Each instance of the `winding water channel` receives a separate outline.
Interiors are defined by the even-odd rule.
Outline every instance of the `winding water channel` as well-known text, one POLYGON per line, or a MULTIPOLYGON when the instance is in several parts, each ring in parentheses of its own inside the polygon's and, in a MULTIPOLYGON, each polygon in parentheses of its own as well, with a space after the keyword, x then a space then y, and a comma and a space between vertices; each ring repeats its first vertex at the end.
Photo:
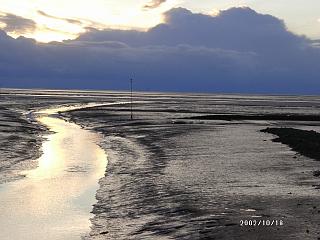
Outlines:
POLYGON ((102 139, 102 135, 86 130, 75 124, 66 121, 57 117, 56 112, 71 109, 70 108, 62 108, 52 109, 40 112, 35 115, 40 123, 48 127, 52 132, 43 143, 42 148, 43 154, 38 160, 38 168, 25 172, 26 177, 17 181, 0 185, 0 211, 4 217, 0 217, 0 240, 16 239, 33 240, 43 239, 50 240, 66 239, 68 240, 79 239, 90 231, 90 222, 92 206, 96 201, 95 196, 99 179, 104 176, 107 163, 107 157, 103 149, 98 146, 102 139))

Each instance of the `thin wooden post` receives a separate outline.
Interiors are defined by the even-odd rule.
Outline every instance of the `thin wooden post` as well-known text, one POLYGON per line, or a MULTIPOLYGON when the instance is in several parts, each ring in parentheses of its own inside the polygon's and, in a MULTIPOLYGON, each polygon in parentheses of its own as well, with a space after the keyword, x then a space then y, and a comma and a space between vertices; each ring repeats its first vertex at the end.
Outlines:
POLYGON ((130 103, 131 109, 131 120, 133 120, 133 80, 131 77, 130 82, 131 96, 130 100, 131 104, 130 103))

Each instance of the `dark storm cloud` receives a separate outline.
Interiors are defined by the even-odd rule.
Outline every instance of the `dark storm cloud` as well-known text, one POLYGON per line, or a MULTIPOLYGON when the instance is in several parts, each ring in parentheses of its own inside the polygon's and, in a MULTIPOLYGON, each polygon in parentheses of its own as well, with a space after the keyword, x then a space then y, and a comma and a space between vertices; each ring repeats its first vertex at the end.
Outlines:
POLYGON ((234 8, 223 11, 216 17, 200 14, 194 14, 186 9, 180 8, 176 8, 169 11, 165 14, 166 23, 158 25, 147 32, 114 30, 99 31, 95 30, 86 33, 79 37, 79 40, 102 41, 108 40, 121 41, 133 46, 156 45, 167 45, 171 46, 179 44, 186 44, 200 46, 205 46, 215 48, 256 51, 268 51, 275 48, 282 49, 283 46, 296 48, 302 45, 306 42, 305 38, 295 35, 288 31, 282 21, 269 15, 262 15, 257 13, 249 8, 234 8))
POLYGON ((23 17, 12 14, 6 13, 0 13, 0 22, 6 25, 2 28, 4 31, 9 32, 13 32, 22 34, 23 33, 30 32, 34 31, 36 27, 36 23, 33 20, 24 18, 23 17))
POLYGON ((153 0, 151 1, 142 8, 147 9, 153 9, 158 7, 165 2, 167 1, 165 0, 153 0))
POLYGON ((320 61, 320 49, 313 46, 310 40, 289 32, 282 21, 272 16, 259 14, 248 8, 234 8, 223 11, 216 17, 200 14, 195 14, 185 9, 178 8, 171 10, 165 14, 166 23, 158 25, 146 32, 142 32, 131 30, 105 30, 101 31, 92 29, 75 40, 59 43, 43 44, 39 45, 28 39, 22 38, 15 40, 9 37, 3 32, 0 36, 0 69, 3 85, 8 86, 31 87, 53 87, 122 89, 127 88, 129 77, 133 74, 136 79, 135 87, 140 90, 205 91, 230 92, 309 93, 319 93, 320 86, 318 66, 320 61))

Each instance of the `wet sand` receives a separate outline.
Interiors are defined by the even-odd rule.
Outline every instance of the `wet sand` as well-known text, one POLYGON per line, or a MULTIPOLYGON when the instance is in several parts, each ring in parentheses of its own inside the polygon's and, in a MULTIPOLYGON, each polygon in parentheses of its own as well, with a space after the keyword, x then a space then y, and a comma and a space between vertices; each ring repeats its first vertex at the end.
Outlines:
MULTIPOLYGON (((105 144, 102 145, 110 157, 106 177, 100 180, 100 188, 97 194, 98 203, 94 206, 93 213, 95 214, 90 239, 268 239, 317 239, 320 235, 319 228, 320 216, 318 200, 319 192, 314 187, 318 180, 314 178, 312 173, 318 166, 317 162, 299 155, 284 145, 272 142, 273 136, 259 131, 269 125, 278 123, 264 121, 256 122, 235 121, 231 124, 222 121, 214 122, 205 122, 183 121, 181 125, 179 118, 155 118, 138 111, 134 112, 136 120, 132 122, 128 121, 128 111, 125 105, 118 111, 114 107, 86 109, 67 113, 71 120, 105 134, 105 144), (240 227, 240 219, 284 220, 284 226, 260 227, 240 227)), ((164 116, 173 114, 162 111, 164 116)), ((155 112, 159 117, 159 109, 155 112)))
POLYGON ((45 133, 45 129, 37 125, 28 122, 23 116, 12 109, 0 106, 0 150, 1 154, 0 169, 0 184, 6 182, 16 180, 22 178, 21 170, 31 169, 36 167, 36 163, 31 160, 35 160, 41 156, 41 146, 42 140, 41 134, 45 133))

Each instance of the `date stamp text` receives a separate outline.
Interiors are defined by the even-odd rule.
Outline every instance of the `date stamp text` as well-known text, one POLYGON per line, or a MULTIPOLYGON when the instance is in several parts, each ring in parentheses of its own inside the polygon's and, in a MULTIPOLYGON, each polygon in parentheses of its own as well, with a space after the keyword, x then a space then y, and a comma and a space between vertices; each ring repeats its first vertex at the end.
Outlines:
POLYGON ((276 226, 282 226, 284 225, 284 221, 283 220, 271 219, 245 219, 240 221, 239 223, 241 227, 254 227, 263 226, 267 227, 276 226))

